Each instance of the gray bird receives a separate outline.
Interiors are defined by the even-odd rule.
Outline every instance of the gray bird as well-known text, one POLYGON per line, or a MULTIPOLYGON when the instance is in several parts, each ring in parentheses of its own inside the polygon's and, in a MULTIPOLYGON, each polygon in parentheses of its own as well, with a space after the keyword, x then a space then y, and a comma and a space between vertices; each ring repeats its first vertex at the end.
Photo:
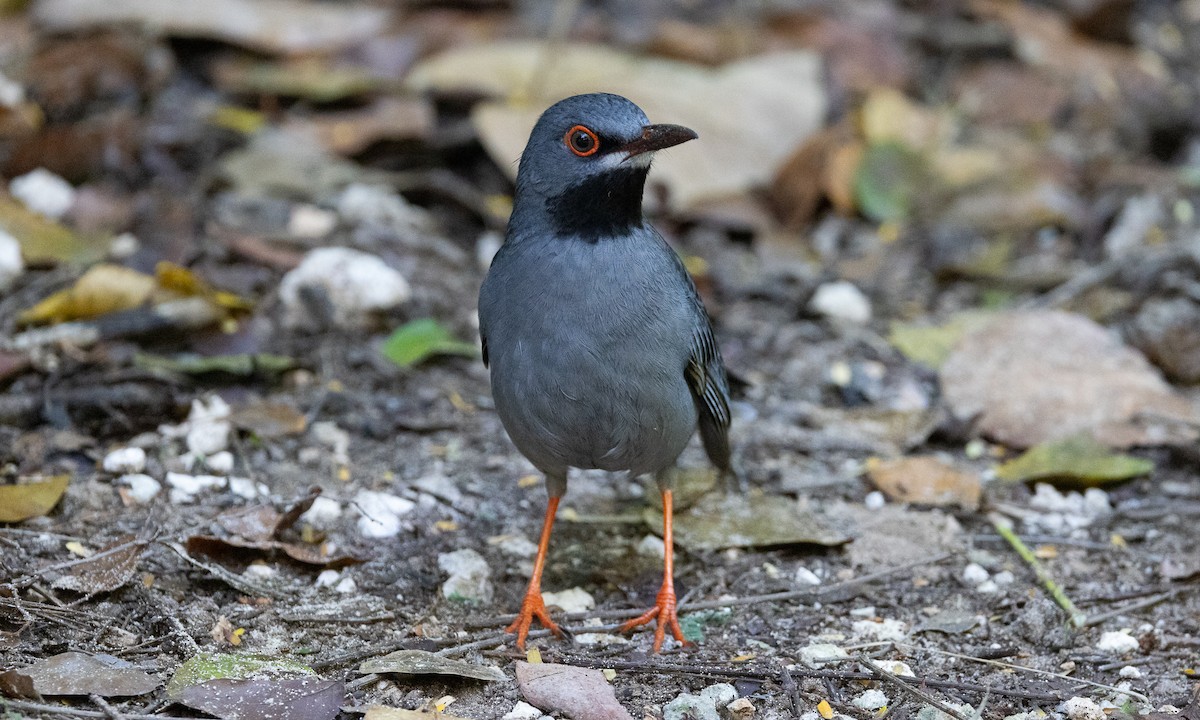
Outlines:
POLYGON ((513 209, 505 242, 494 258, 480 291, 479 312, 484 364, 489 366, 496 410, 512 442, 545 476, 549 499, 532 576, 518 618, 507 628, 522 649, 533 618, 559 636, 562 632, 546 613, 539 585, 556 510, 566 490, 568 468, 627 471, 631 477, 654 474, 663 496, 665 557, 663 582, 655 607, 621 627, 625 631, 656 620, 654 650, 660 651, 666 627, 682 642, 673 583, 672 488, 667 474, 698 427, 709 459, 727 476, 732 475, 728 430, 730 419, 726 373, 707 313, 682 262, 657 231, 642 220, 642 196, 653 153, 698 137, 690 128, 650 123, 638 106, 616 94, 588 94, 568 98, 546 109, 533 129, 519 165, 513 209))

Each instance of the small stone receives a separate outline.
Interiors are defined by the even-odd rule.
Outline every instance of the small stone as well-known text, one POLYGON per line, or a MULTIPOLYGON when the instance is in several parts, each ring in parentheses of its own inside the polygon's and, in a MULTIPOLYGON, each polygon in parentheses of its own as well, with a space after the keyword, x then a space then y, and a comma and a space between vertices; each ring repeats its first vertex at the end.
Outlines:
POLYGON ((855 697, 852 701, 853 705, 865 710, 872 711, 885 707, 889 702, 888 696, 881 691, 876 689, 869 689, 855 697))
POLYGON ((314 583, 314 587, 334 587, 341 578, 341 572, 330 569, 326 569, 319 573, 314 583))
POLYGON ((1012 584, 1015 580, 1014 574, 1010 571, 1004 570, 1006 571, 1001 571, 992 576, 993 582, 998 586, 1006 586, 1012 584))
POLYGON ((885 671, 900 677, 915 677, 915 673, 906 662, 886 660, 877 662, 885 671))
POLYGON ((349 433, 332 422, 322 421, 314 423, 310 429, 311 437, 319 443, 329 448, 332 452, 334 462, 343 465, 349 462, 348 453, 350 438, 349 433))
POLYGON ((975 591, 982 594, 991 594, 999 591, 999 586, 994 580, 988 579, 976 586, 975 591))
POLYGON ((808 304, 811 310, 829 319, 856 324, 865 324, 871 320, 872 312, 870 301, 856 285, 846 281, 837 281, 819 285, 808 304))
POLYGON ((1096 518, 1108 516, 1113 512, 1108 493, 1102 489, 1093 487, 1085 490, 1083 494, 1084 510, 1089 518, 1096 518))
POLYGON ((852 623, 852 629, 856 636, 881 641, 903 641, 907 636, 906 623, 893 619, 884 619, 879 622, 868 620, 856 621, 852 623))
POLYGON ((1138 650, 1139 646, 1138 640, 1132 636, 1128 630, 1104 632, 1096 644, 1096 650, 1112 655, 1121 656, 1138 650))
POLYGON ((183 504, 190 503, 202 491, 224 487, 226 483, 226 478, 208 475, 190 475, 182 473, 168 472, 166 476, 166 482, 170 486, 169 499, 174 504, 183 504))
POLYGON ((592 645, 600 647, 615 645, 629 644, 630 640, 624 636, 607 633, 579 633, 574 636, 575 642, 582 645, 592 645))
POLYGON ((503 553, 516 557, 523 558, 531 558, 535 556, 537 551, 537 545, 522 535, 505 535, 503 536, 498 536, 489 539, 489 543, 492 544, 503 553))
POLYGON ((962 570, 962 578, 965 583, 972 586, 977 586, 990 578, 990 573, 980 565, 976 563, 970 563, 962 570))
POLYGON ((868 493, 864 499, 864 506, 869 510, 873 510, 873 511, 882 509, 886 503, 886 497, 881 491, 873 491, 868 493))
POLYGON ((661 559, 665 557, 665 550, 663 540, 657 536, 651 535, 645 535, 639 543, 636 549, 638 555, 645 557, 661 559))
POLYGON ((338 218, 335 212, 307 204, 301 204, 292 208, 288 221, 287 232, 294 237, 310 239, 318 239, 327 236, 336 226, 338 218))
POLYGON ((557 592, 543 592, 543 599, 546 606, 556 606, 568 613, 584 612, 595 608, 595 600, 591 594, 579 587, 576 587, 557 592))
POLYGON ((416 507, 415 503, 407 499, 386 493, 363 490, 356 495, 353 506, 360 515, 358 527, 361 534, 369 538, 385 538, 397 536, 403 526, 402 517, 408 514, 416 507))
POLYGON ((819 669, 832 662, 849 658, 848 653, 839 646, 828 643, 814 643, 800 649, 798 659, 805 665, 813 669, 819 669))
POLYGON ((230 491, 234 494, 248 500, 252 500, 267 495, 269 491, 267 487, 260 483, 256 483, 249 478, 239 477, 228 477, 228 486, 230 491))
POLYGON ((681 694, 663 707, 663 720, 722 720, 718 708, 724 709, 729 703, 737 699, 737 691, 733 686, 726 683, 720 683, 706 688, 698 695, 687 693, 681 694))
POLYGON ((803 566, 799 566, 794 573, 794 580, 797 584, 811 586, 817 586, 821 584, 820 578, 810 570, 803 566))
POLYGON ((0 294, 5 293, 11 289, 15 282, 24 272, 25 268, 19 242, 12 236, 6 232, 0 230, 0 294))
POLYGON ((126 232, 116 236, 110 241, 108 253, 109 257, 116 260, 122 260, 130 258, 140 250, 141 244, 138 238, 131 233, 126 232))
POLYGON ((278 571, 274 568, 262 562, 258 562, 250 564, 242 574, 255 579, 272 579, 278 575, 278 571))
POLYGON ((748 698, 740 698, 728 704, 726 708, 731 720, 748 720, 753 717, 756 709, 748 698))
POLYGON ((1090 699, 1076 696, 1069 699, 1062 703, 1060 710, 1071 720, 1105 720, 1105 715, 1099 705, 1090 699))
POLYGON ((228 450, 223 450, 210 455, 205 458, 205 466, 210 470, 218 474, 227 475, 233 470, 235 462, 234 456, 228 450))
POLYGON ((1118 674, 1121 678, 1136 679, 1141 679, 1142 674, 1139 668, 1135 666, 1128 665, 1121 668, 1118 674))
POLYGON ((102 462, 102 466, 105 472, 116 474, 140 473, 144 470, 146 462, 146 453, 144 449, 136 447, 125 447, 113 451, 107 454, 102 462))
POLYGON ((849 613, 851 616, 872 618, 876 616, 876 607, 872 605, 873 606, 865 606, 851 609, 849 613))
POLYGON ((490 567, 484 558, 476 551, 469 549, 462 549, 438 555, 438 566, 450 576, 442 585, 442 593, 447 599, 474 602, 489 602, 493 595, 493 588, 490 579, 490 567))
POLYGON ((537 708, 522 701, 518 701, 516 705, 507 713, 503 716, 501 720, 537 720, 543 716, 542 711, 537 708))
POLYGON ((30 172, 12 179, 9 184, 9 192, 30 210, 55 220, 62 218, 70 209, 74 202, 76 194, 75 188, 61 177, 43 168, 38 168, 30 172))
POLYGON ((325 247, 310 251, 298 266, 285 275, 279 286, 279 295, 283 310, 284 324, 290 327, 319 327, 320 323, 314 322, 312 303, 306 299, 307 293, 314 290, 328 301, 332 321, 341 327, 359 327, 368 324, 373 314, 399 307, 411 298, 411 289, 405 277, 376 256, 346 247, 325 247))
POLYGON ((335 592, 342 594, 351 594, 357 591, 356 581, 351 577, 343 577, 334 587, 335 592))
POLYGON ((318 529, 330 529, 343 514, 341 503, 333 499, 325 496, 318 496, 313 502, 309 509, 299 516, 300 521, 318 529))
POLYGON ((137 473, 122 475, 116 482, 128 486, 128 497, 137 504, 147 504, 161 492, 161 484, 151 476, 137 473))
POLYGON ((702 689, 699 697, 713 702, 715 708, 719 708, 724 707, 738 698, 738 693, 736 689, 732 684, 726 683, 718 683, 702 689))

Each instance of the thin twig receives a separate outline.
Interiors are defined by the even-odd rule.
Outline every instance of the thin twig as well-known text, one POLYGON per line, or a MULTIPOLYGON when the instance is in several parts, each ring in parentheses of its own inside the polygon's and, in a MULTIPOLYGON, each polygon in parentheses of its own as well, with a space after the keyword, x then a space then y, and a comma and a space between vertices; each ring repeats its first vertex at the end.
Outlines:
POLYGON ((128 717, 112 706, 102 697, 97 694, 93 693, 88 696, 91 701, 105 713, 105 717, 111 720, 128 720, 128 717))
POLYGON ((1067 612, 1072 625, 1077 628, 1083 627, 1087 622, 1087 615, 1079 610, 1056 582, 1030 549, 1013 531, 1007 519, 994 513, 990 517, 992 523, 998 534, 1006 540, 1023 560, 1028 564, 1047 591, 1060 607, 1067 612))
POLYGON ((926 704, 930 705, 959 720, 968 720, 965 716, 958 710, 922 691, 909 685, 898 676, 886 670, 869 659, 865 656, 860 655, 857 659, 859 663, 870 669, 879 680, 890 684, 926 704))
POLYGON ((786 664, 781 665, 780 674, 781 687, 788 696, 793 716, 797 718, 801 716, 801 709, 802 702, 799 693, 799 689, 786 664))
MULTIPOLYGON (((0 697, 0 710, 8 710, 23 711, 42 714, 66 715, 78 717, 107 719, 112 717, 104 711, 89 710, 63 705, 54 705, 0 697)), ((127 714, 123 716, 124 720, 195 720, 192 718, 185 718, 177 716, 133 714, 127 714)))
POLYGON ((1157 604, 1184 592, 1185 587, 1181 587, 1134 602, 1124 606, 1091 616, 1084 622, 1084 626, 1094 626, 1114 617, 1146 608, 1157 604))

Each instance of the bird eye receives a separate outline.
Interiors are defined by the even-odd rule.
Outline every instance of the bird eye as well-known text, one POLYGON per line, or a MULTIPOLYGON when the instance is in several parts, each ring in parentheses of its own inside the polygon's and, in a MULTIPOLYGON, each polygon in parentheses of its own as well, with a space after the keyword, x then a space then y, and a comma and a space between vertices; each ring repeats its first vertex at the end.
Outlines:
POLYGON ((596 153, 599 149, 599 140, 595 132, 582 125, 575 125, 564 135, 564 142, 573 153, 581 157, 587 157, 596 153))

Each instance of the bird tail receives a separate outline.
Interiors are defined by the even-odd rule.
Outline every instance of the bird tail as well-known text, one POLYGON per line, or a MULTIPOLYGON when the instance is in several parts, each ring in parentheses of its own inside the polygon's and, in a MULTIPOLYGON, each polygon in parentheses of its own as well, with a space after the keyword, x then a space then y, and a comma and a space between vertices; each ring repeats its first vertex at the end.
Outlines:
POLYGON ((720 473, 725 483, 727 493, 744 493, 747 489, 745 480, 734 457, 729 440, 728 429, 701 414, 698 426, 703 446, 709 459, 720 473))

